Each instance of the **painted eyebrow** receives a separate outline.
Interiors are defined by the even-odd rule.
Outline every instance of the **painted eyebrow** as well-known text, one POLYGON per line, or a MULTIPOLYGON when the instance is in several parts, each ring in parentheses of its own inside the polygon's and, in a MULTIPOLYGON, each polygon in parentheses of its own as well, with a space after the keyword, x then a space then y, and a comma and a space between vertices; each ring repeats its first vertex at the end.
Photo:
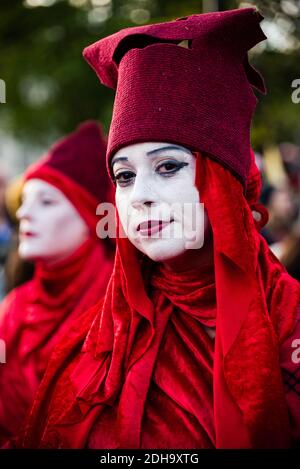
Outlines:
POLYGON ((47 196, 54 196, 58 194, 58 192, 54 189, 56 189, 55 187, 52 189, 53 188, 41 189, 38 191, 38 195, 47 196))
POLYGON ((147 155, 148 156, 149 156, 156 153, 162 152, 168 150, 179 150, 183 151, 187 154, 191 155, 192 154, 190 151, 183 147, 178 145, 170 145, 162 147, 150 151, 146 153, 147 155))
POLYGON ((117 158, 113 158, 111 165, 111 168, 113 168, 114 164, 120 161, 128 161, 128 158, 126 157, 115 157, 117 158))
MULTIPOLYGON (((162 152, 168 150, 180 150, 185 152, 186 154, 191 155, 192 153, 184 147, 176 145, 169 145, 167 146, 158 148, 150 151, 146 153, 147 156, 151 156, 154 154, 162 152)), ((128 161, 128 157, 118 157, 113 159, 111 167, 113 168, 114 164, 120 161, 128 161)))
MULTIPOLYGON (((36 194, 37 196, 42 197, 57 197, 58 193, 59 192, 48 192, 47 189, 40 189, 36 194)), ((24 198, 28 196, 28 193, 24 192, 22 195, 22 198, 24 198)))

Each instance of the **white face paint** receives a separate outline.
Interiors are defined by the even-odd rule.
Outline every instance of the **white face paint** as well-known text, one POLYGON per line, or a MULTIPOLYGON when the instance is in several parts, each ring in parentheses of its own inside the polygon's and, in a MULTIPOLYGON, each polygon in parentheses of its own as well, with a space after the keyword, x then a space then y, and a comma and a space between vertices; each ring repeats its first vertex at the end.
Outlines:
POLYGON ((116 203, 121 223, 125 233, 134 246, 153 260, 165 262, 177 258, 181 258, 188 249, 195 258, 196 250, 202 247, 204 239, 204 234, 208 226, 208 221, 203 206, 200 202, 198 190, 195 186, 196 159, 189 149, 169 143, 148 142, 130 145, 119 150, 112 159, 112 167, 117 186, 116 193, 116 203))
POLYGON ((19 249, 19 253, 22 258, 33 261, 41 260, 50 263, 54 263, 68 257, 88 238, 89 234, 88 226, 82 218, 74 206, 69 200, 59 189, 48 183, 40 179, 30 179, 24 185, 22 195, 22 204, 17 212, 17 216, 20 221, 19 249))

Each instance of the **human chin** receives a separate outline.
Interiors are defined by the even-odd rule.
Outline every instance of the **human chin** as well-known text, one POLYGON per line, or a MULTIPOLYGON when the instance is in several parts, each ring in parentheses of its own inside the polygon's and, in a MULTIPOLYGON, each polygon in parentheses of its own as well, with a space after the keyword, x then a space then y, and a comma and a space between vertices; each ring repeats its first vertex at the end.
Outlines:
POLYGON ((138 242, 134 242, 135 247, 148 257, 155 262, 165 262, 178 256, 184 253, 186 249, 185 242, 183 239, 161 239, 150 238, 143 240, 139 240, 138 242))
POLYGON ((41 259, 43 259, 47 254, 45 247, 41 246, 41 244, 35 240, 25 240, 20 242, 18 250, 20 257, 25 260, 34 261, 41 259))

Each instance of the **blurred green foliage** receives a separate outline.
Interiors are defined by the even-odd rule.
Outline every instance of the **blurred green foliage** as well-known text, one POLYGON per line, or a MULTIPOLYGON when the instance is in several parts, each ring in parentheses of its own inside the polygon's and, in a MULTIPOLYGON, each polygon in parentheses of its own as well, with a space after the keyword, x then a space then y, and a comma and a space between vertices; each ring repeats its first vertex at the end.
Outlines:
MULTIPOLYGON (((99 84, 97 77, 83 59, 81 54, 84 47, 124 27, 151 22, 157 22, 202 12, 202 2, 198 0, 98 0, 44 0, 49 6, 29 8, 28 5, 38 4, 38 0, 0 0, 0 78, 5 80, 7 88, 7 104, 0 104, 0 127, 22 141, 46 145, 59 136, 70 131, 80 122, 89 118, 96 118, 102 120, 105 130, 108 130, 111 116, 114 92, 99 84)), ((252 141, 256 149, 266 144, 288 140, 300 143, 300 104, 293 104, 291 98, 292 91, 291 84, 293 80, 300 77, 299 49, 282 52, 266 49, 262 53, 253 55, 252 62, 264 75, 268 90, 268 96, 259 96, 259 103, 253 126, 252 141)), ((299 37, 299 17, 290 0, 286 2, 258 1, 252 3, 259 7, 266 18, 274 19, 279 17, 289 22, 292 36, 299 37)), ((219 8, 224 9, 239 7, 239 0, 219 1, 219 8)), ((300 3, 294 0, 295 6, 300 3)))

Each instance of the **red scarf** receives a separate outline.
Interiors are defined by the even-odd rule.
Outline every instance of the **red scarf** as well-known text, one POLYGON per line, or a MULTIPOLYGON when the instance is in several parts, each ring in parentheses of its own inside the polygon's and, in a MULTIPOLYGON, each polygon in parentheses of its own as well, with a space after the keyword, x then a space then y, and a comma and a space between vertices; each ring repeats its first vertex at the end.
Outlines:
POLYGON ((197 169, 196 184, 199 189, 201 200, 206 207, 213 230, 217 301, 218 305, 214 371, 214 397, 216 432, 216 443, 218 448, 279 447, 289 446, 290 430, 279 362, 279 347, 295 328, 297 307, 300 300, 300 292, 299 283, 288 275, 285 269, 271 252, 266 242, 256 229, 251 210, 242 192, 242 187, 236 179, 232 178, 228 171, 209 158, 197 158, 197 169))
POLYGON ((32 404, 36 390, 45 370, 50 355, 54 346, 62 336, 66 334, 73 320, 89 307, 97 302, 104 293, 112 267, 102 245, 97 241, 90 238, 74 253, 67 259, 58 263, 51 268, 46 268, 43 263, 37 263, 33 279, 12 291, 5 299, 1 305, 0 318, 0 337, 6 342, 7 363, 0 365, 0 441, 4 441, 8 437, 17 433, 26 413, 32 404))
POLYGON ((166 275, 165 269, 157 270, 149 278, 139 254, 127 239, 118 239, 114 270, 103 303, 98 305, 98 313, 79 353, 91 319, 96 311, 87 312, 85 323, 79 331, 76 323, 69 341, 61 346, 47 371, 20 445, 24 447, 53 447, 76 448, 86 446, 136 448, 142 447, 189 448, 215 447, 222 448, 288 447, 290 443, 288 415, 279 362, 279 348, 283 340, 290 335, 295 326, 296 308, 300 299, 299 284, 287 274, 284 268, 270 251, 265 241, 259 234, 241 185, 229 171, 210 158, 197 154, 196 186, 207 211, 213 232, 214 268, 206 271, 199 267, 199 280, 193 275, 194 291, 184 274, 166 275), (204 325, 212 325, 216 319, 215 351, 212 341, 204 331, 204 325), (61 367, 60 376, 55 376, 56 367, 61 367), (48 388, 56 382, 54 393, 48 388), (211 283, 211 276, 214 271, 215 282, 211 283))

